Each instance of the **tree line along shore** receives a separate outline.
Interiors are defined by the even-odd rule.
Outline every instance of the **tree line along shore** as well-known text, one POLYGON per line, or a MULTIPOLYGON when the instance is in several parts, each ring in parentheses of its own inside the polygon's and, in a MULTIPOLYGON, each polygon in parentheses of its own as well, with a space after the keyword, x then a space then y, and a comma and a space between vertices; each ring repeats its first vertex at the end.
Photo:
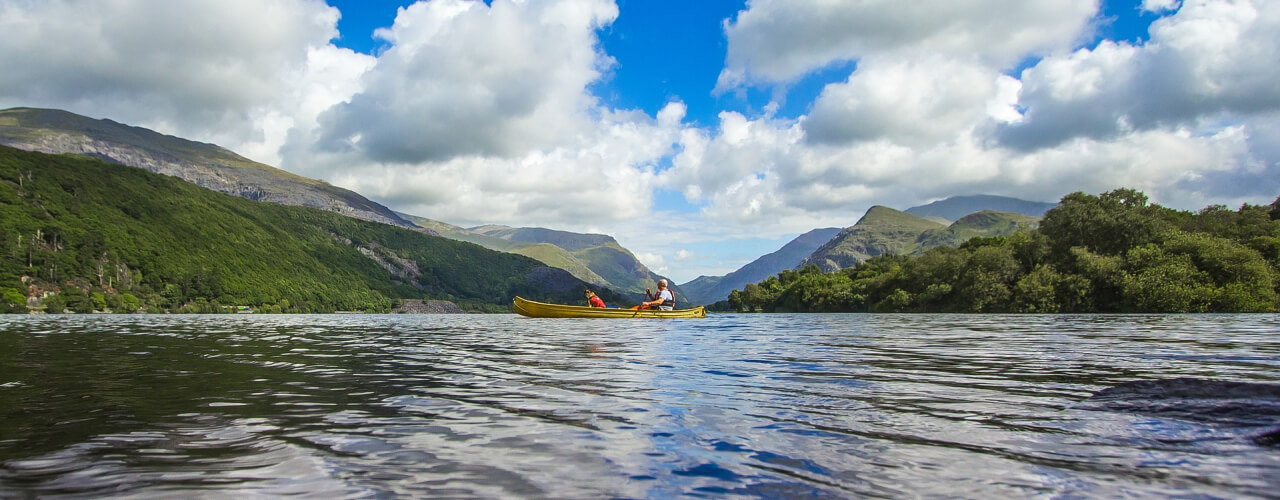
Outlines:
POLYGON ((733 292, 716 309, 738 311, 783 312, 953 312, 976 313, 1161 313, 1278 312, 1280 303, 1280 196, 1270 206, 1245 204, 1236 211, 1217 204, 1195 212, 1175 210, 1151 203, 1143 192, 1125 188, 1097 195, 1072 192, 1046 213, 1038 228, 1005 236, 973 238, 957 247, 936 247, 916 257, 889 254, 872 257, 849 268, 825 273, 815 266, 786 271, 733 292))

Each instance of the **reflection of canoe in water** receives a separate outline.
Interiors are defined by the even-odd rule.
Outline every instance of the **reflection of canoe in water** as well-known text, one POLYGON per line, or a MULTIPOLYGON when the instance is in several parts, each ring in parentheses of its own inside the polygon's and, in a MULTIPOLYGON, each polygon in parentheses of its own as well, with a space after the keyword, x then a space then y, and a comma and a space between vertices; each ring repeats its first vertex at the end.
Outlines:
POLYGON ((596 308, 580 306, 550 304, 527 300, 517 296, 513 302, 513 309, 516 313, 530 317, 555 318, 702 318, 706 316, 705 308, 701 306, 694 308, 665 311, 661 310, 641 310, 610 308, 596 308))

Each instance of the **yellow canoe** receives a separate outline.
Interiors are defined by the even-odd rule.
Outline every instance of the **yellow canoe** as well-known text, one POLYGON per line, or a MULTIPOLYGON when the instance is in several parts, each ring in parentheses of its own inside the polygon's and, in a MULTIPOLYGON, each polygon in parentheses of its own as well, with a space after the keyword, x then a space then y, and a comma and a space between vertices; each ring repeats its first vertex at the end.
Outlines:
POLYGON ((705 307, 701 306, 694 308, 665 311, 661 310, 638 310, 614 308, 596 308, 581 306, 550 304, 527 300, 517 296, 513 302, 513 311, 527 317, 554 318, 702 318, 706 316, 705 307))

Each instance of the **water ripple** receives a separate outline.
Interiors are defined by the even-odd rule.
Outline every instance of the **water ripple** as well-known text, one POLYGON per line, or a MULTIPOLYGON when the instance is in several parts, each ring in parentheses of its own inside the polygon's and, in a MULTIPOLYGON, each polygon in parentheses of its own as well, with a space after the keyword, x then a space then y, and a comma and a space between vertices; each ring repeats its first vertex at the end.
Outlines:
POLYGON ((0 494, 115 497, 319 495, 329 497, 606 497, 741 496, 766 498, 1116 496, 1271 497, 1280 487, 1280 453, 1249 438, 1276 425, 1278 400, 1114 402, 1091 402, 1090 394, 1126 382, 1184 377, 1280 384, 1280 315, 1002 316, 952 315, 719 315, 696 321, 533 320, 511 316, 0 316, 0 494))

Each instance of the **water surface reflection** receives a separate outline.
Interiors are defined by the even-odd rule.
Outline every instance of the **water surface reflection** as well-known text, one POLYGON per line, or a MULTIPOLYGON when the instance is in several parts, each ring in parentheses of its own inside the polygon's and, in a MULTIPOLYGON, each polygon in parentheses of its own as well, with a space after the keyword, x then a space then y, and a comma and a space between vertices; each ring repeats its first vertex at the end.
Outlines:
POLYGON ((613 497, 660 498, 691 494, 822 498, 928 496, 1269 496, 1280 487, 1280 453, 1249 438, 1277 423, 1261 419, 1190 419, 1174 413, 1136 412, 1086 403, 1097 390, 1134 380, 1188 377, 1280 384, 1280 316, 718 315, 704 319, 666 321, 536 320, 510 316, 89 316, 0 318, 0 493, 136 496, 211 494, 456 497, 613 497))

